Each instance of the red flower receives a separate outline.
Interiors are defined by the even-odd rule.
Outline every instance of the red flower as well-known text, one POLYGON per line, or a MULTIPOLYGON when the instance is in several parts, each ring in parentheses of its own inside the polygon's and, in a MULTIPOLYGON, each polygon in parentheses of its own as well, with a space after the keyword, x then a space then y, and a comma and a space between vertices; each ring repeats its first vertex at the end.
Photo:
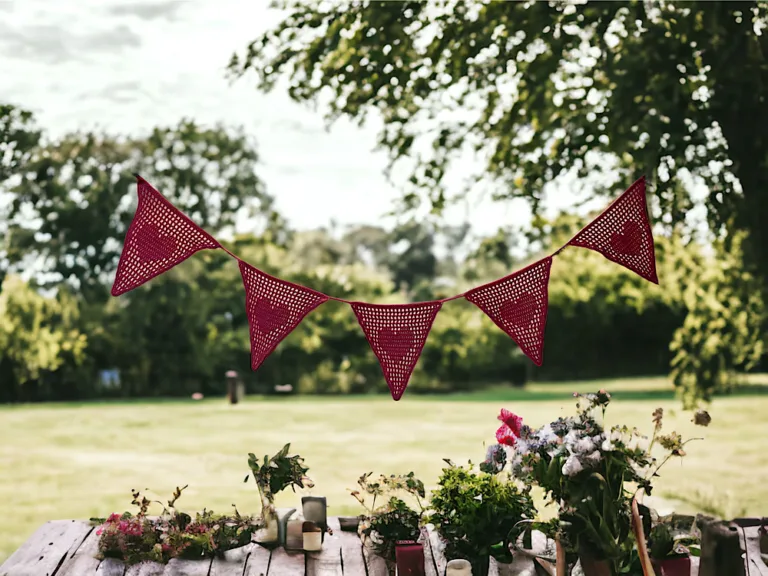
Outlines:
POLYGON ((496 431, 496 438, 499 443, 508 446, 514 446, 520 436, 523 419, 506 409, 502 409, 498 418, 504 424, 496 431))
POLYGON ((519 416, 506 409, 501 409, 500 415, 498 416, 498 420, 499 420, 509 427, 514 435, 519 438, 521 433, 521 428, 523 421, 522 417, 519 416))
POLYGON ((496 432, 496 439, 500 444, 512 447, 515 445, 518 438, 514 433, 511 427, 504 423, 496 432))

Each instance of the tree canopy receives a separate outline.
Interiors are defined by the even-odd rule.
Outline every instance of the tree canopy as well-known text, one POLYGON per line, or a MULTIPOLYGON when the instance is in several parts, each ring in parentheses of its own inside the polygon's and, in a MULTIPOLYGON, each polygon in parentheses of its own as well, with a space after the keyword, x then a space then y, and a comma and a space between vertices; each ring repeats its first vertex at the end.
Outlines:
POLYGON ((245 53, 233 56, 229 69, 236 77, 256 70, 262 90, 271 90, 281 78, 289 81, 288 93, 297 101, 323 101, 330 121, 345 116, 362 122, 372 112, 384 120, 378 143, 390 153, 391 162, 404 164, 412 173, 404 197, 406 208, 427 200, 438 211, 450 199, 450 173, 464 153, 474 154, 482 163, 463 191, 487 190, 499 199, 527 198, 539 214, 545 185, 570 171, 582 178, 595 175, 596 192, 616 192, 644 172, 652 182, 657 216, 668 227, 684 227, 692 202, 689 175, 701 179, 707 187, 706 205, 711 229, 719 236, 726 230, 748 230, 744 257, 768 278, 768 229, 762 220, 768 212, 768 64, 768 3, 763 1, 623 2, 503 2, 466 0, 318 2, 306 0, 281 0, 272 4, 286 12, 281 22, 250 44, 245 53))

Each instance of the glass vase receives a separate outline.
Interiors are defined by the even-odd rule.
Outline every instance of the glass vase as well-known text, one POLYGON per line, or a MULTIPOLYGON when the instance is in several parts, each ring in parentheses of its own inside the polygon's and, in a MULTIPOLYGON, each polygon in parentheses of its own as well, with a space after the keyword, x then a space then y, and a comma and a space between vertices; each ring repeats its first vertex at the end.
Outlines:
POLYGON ((274 496, 268 486, 259 484, 258 487, 262 505, 261 516, 263 524, 263 529, 260 535, 260 542, 266 544, 276 544, 279 540, 279 520, 274 503, 274 496))

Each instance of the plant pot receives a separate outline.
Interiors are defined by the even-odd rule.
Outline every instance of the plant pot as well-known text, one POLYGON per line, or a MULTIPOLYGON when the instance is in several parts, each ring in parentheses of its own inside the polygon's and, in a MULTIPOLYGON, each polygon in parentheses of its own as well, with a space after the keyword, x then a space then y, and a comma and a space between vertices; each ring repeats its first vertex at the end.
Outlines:
POLYGON ((673 558, 668 558, 660 560, 653 560, 652 563, 657 576, 690 576, 691 570, 691 562, 689 557, 677 557, 673 558))
POLYGON ((268 486, 258 485, 262 505, 261 516, 263 524, 263 528, 259 535, 258 542, 267 545, 278 545, 280 534, 279 523, 279 518, 274 503, 274 498, 268 486))
POLYGON ((422 543, 414 542, 398 542, 396 546, 396 563, 398 576, 425 576, 425 557, 422 543))
POLYGON ((579 560, 584 576, 614 576, 610 562, 606 560, 596 558, 591 553, 585 552, 579 552, 579 560))
POLYGON ((488 576, 490 568, 490 556, 479 557, 470 559, 471 566, 472 572, 472 576, 488 576))
POLYGON ((497 561, 495 562, 496 568, 495 574, 499 576, 536 576, 537 574, 535 565, 533 559, 520 555, 516 555, 512 563, 501 563, 497 561))
POLYGON ((360 521, 360 517, 339 517, 340 530, 347 532, 357 532, 360 521))

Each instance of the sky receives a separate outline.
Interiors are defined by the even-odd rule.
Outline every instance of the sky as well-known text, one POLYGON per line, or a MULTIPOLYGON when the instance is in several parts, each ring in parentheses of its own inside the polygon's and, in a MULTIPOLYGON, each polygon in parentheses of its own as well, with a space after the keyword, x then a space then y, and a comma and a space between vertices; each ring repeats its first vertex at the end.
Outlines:
MULTIPOLYGON (((249 76, 232 83, 225 76, 225 68, 232 54, 245 48, 261 32, 279 21, 280 13, 268 8, 268 0, 245 2, 230 0, 143 0, 0 0, 0 100, 30 109, 52 137, 76 129, 101 129, 112 133, 139 134, 157 126, 173 125, 186 116, 204 124, 222 123, 243 127, 256 140, 262 161, 259 173, 277 202, 277 207, 295 229, 325 227, 333 220, 340 224, 380 223, 400 194, 397 181, 389 183, 383 173, 387 161, 384 152, 373 151, 378 127, 374 121, 363 128, 342 120, 327 130, 321 112, 291 101, 284 89, 264 96, 255 89, 255 78, 249 76)), ((501 226, 526 224, 531 216, 524 201, 497 203, 475 199, 450 209, 445 220, 457 224, 468 220, 476 234, 492 234, 501 226)), ((572 206, 580 198, 562 184, 548 195, 550 212, 572 206)))

